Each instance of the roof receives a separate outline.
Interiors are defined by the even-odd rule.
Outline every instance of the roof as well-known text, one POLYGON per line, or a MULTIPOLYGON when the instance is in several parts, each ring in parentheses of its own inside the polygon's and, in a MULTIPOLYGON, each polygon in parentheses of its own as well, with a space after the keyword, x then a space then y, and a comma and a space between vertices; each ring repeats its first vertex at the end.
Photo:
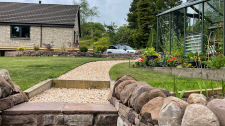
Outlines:
POLYGON ((77 5, 65 5, 51 4, 27 3, 7 2, 0 2, 0 22, 9 23, 25 23, 44 24, 64 25, 74 25, 75 21, 76 16, 77 17, 79 6, 77 5))
POLYGON ((182 4, 170 9, 159 14, 157 16, 163 15, 174 11, 177 10, 190 6, 200 3, 206 1, 210 1, 208 0, 194 0, 196 1, 191 0, 191 1, 186 2, 182 4))

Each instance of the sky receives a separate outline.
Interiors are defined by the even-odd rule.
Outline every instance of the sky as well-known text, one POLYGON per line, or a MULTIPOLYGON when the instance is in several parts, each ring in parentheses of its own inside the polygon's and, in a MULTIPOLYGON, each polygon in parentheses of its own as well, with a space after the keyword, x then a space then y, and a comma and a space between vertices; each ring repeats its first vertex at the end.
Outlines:
MULTIPOLYGON (((103 24, 105 24, 104 23, 108 25, 112 23, 110 22, 115 22, 118 27, 123 25, 124 24, 128 24, 126 20, 127 19, 127 15, 126 15, 129 11, 130 5, 132 1, 133 0, 88 0, 90 7, 97 6, 100 13, 99 14, 100 17, 92 19, 93 22, 99 22, 103 24)), ((73 4, 73 0, 42 0, 42 4, 60 4, 71 5, 73 4)), ((2 2, 14 2, 31 3, 37 3, 40 1, 38 0, 0 0, 2 2)), ((75 0, 78 1, 80 0, 75 0)), ((187 0, 182 0, 185 1, 187 0)))

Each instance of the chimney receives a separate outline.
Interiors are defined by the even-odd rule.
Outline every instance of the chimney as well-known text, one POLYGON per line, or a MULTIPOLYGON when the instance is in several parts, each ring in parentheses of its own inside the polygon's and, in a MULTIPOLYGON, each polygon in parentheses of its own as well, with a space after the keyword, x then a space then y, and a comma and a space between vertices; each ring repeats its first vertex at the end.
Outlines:
POLYGON ((39 4, 41 4, 41 0, 39 0, 39 4))

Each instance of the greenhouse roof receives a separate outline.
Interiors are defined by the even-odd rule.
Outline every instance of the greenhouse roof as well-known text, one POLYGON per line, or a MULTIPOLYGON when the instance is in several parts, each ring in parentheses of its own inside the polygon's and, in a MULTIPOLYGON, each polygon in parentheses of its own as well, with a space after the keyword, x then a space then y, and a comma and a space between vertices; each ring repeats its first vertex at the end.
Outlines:
POLYGON ((175 7, 161 13, 156 16, 158 16, 166 14, 180 9, 190 6, 200 3, 207 1, 210 1, 208 0, 196 0, 194 1, 189 1, 175 7))

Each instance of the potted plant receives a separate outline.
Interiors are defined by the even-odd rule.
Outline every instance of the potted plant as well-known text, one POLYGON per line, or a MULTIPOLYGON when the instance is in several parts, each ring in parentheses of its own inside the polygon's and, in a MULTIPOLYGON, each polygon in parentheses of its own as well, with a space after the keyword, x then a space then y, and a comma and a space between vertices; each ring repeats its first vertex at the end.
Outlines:
POLYGON ((68 52, 77 52, 77 50, 73 50, 77 47, 78 47, 78 43, 73 42, 69 42, 67 43, 68 45, 72 50, 68 50, 68 52))
POLYGON ((53 45, 54 41, 53 41, 49 44, 47 44, 43 43, 43 45, 47 48, 45 49, 43 50, 45 51, 54 51, 54 49, 50 49, 55 45, 53 45))

